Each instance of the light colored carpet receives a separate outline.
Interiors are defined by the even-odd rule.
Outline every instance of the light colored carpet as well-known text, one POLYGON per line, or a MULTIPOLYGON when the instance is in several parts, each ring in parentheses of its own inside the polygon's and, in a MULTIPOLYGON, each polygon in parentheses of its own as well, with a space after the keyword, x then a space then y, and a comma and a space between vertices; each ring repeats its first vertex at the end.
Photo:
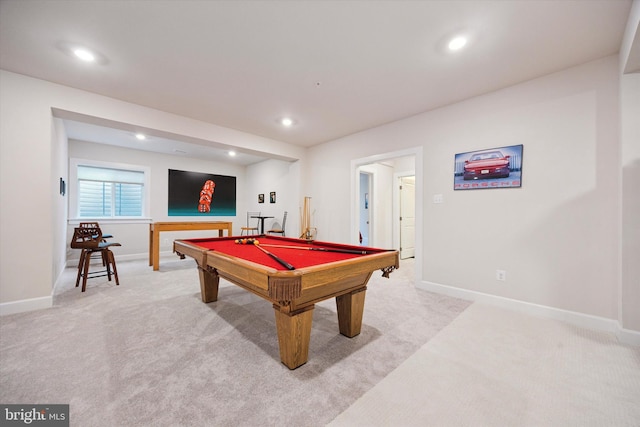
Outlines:
POLYGON ((486 305, 475 303, 332 422, 329 426, 563 426, 640 426, 640 349, 620 345, 611 334, 582 329, 557 321, 537 318, 486 305))
POLYGON ((275 425, 324 426, 395 369, 468 307, 468 302, 415 289, 413 285, 413 262, 403 262, 400 269, 384 280, 377 271, 369 282, 361 335, 351 339, 339 335, 334 300, 317 304, 314 312, 309 362, 292 372, 280 363, 273 309, 269 303, 227 282, 221 283, 218 302, 205 304, 200 301, 198 277, 194 261, 162 258, 160 272, 154 272, 142 261, 118 262, 121 284, 118 288, 104 278, 90 280, 85 294, 75 287, 75 268, 68 269, 52 309, 0 317, 0 403, 70 403, 70 418, 72 426, 271 426, 275 425))

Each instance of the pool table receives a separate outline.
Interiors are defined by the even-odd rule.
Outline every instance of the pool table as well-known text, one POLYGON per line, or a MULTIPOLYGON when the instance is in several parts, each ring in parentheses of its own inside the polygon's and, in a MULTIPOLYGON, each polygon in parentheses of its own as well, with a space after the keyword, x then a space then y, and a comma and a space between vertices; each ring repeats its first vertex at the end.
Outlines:
POLYGON ((400 266, 398 251, 315 241, 309 242, 305 240, 274 236, 257 235, 249 236, 174 240, 174 251, 182 258, 188 256, 196 261, 199 273, 202 302, 209 303, 217 300, 219 281, 221 277, 271 302, 274 308, 281 361, 290 369, 295 369, 307 362, 314 304, 335 296, 340 334, 351 338, 359 334, 361 329, 366 287, 369 279, 375 270, 381 270, 384 278, 400 266), (238 244, 237 239, 257 239, 259 244, 238 244))

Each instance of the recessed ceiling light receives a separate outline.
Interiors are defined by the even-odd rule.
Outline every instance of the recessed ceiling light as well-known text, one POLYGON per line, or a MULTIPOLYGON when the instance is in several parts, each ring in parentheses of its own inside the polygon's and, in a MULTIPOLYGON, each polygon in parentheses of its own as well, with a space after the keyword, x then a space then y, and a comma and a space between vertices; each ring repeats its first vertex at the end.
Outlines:
POLYGON ((281 120, 281 124, 286 127, 289 127, 293 125, 293 120, 290 118, 286 117, 281 120))
POLYGON ((448 47, 450 50, 455 51, 460 49, 464 47, 467 43, 467 38, 463 36, 457 36, 450 40, 448 47))
POLYGON ((234 157, 236 156, 236 152, 234 151, 229 151, 228 154, 230 157, 234 157))
POLYGON ((56 43, 56 47, 65 54, 77 60, 93 64, 104 65, 108 63, 108 59, 102 54, 94 49, 88 48, 82 44, 74 42, 60 41, 56 43))
POLYGON ((86 62, 93 62, 96 60, 96 56, 90 51, 84 48, 77 48, 73 50, 74 55, 80 59, 86 62))
POLYGON ((138 133, 134 136, 139 140, 146 140, 146 136, 144 134, 138 133))

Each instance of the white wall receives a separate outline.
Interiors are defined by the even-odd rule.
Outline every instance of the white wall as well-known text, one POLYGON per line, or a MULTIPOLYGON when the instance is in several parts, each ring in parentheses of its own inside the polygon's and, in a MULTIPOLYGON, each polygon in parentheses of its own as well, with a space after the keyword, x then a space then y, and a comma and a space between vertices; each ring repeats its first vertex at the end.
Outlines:
POLYGON ((52 141, 55 133, 49 104, 40 100, 40 94, 47 89, 47 83, 38 80, 26 85, 20 84, 12 75, 2 72, 0 76, 0 285, 0 302, 43 298, 34 308, 42 307, 41 302, 50 305, 53 270, 52 263, 57 257, 53 256, 54 240, 52 219, 57 206, 54 202, 54 197, 58 197, 57 178, 53 184, 52 156, 52 141))
POLYGON ((640 331, 640 167, 640 73, 621 76, 621 103, 623 107, 622 124, 622 227, 621 237, 622 253, 621 304, 621 322, 627 329, 640 331))
POLYGON ((299 208, 303 202, 300 184, 300 162, 289 162, 277 160, 268 160, 247 167, 247 203, 246 210, 239 213, 239 221, 246 222, 246 211, 260 211, 262 216, 273 216, 274 218, 265 220, 265 232, 276 222, 281 225, 284 212, 288 212, 285 232, 287 237, 298 237, 300 233, 299 208), (276 192, 276 203, 270 203, 270 192, 276 192), (258 203, 258 194, 264 194, 264 203, 258 203))
POLYGON ((617 57, 610 57, 482 96, 314 147, 309 150, 308 190, 318 212, 316 222, 323 240, 349 241, 349 209, 339 208, 349 205, 349 161, 378 153, 418 146, 424 147, 424 197, 422 281, 613 319, 617 318, 619 268, 618 225, 619 168, 618 85, 617 57), (523 188, 517 189, 453 191, 453 158, 456 153, 515 144, 524 144, 523 188), (495 269, 507 270, 507 282, 496 281, 495 269), (445 204, 431 204, 432 194, 444 194, 445 204), (311 176, 324 178, 314 182, 311 176))
POLYGON ((640 170, 640 103, 640 71, 630 74, 624 74, 630 55, 631 50, 635 48, 636 58, 640 49, 640 0, 635 0, 631 9, 620 53, 621 60, 620 64, 621 74, 620 82, 621 104, 621 154, 622 194, 621 207, 622 211, 621 238, 622 261, 620 291, 620 315, 619 319, 623 327, 629 330, 640 331, 640 170))

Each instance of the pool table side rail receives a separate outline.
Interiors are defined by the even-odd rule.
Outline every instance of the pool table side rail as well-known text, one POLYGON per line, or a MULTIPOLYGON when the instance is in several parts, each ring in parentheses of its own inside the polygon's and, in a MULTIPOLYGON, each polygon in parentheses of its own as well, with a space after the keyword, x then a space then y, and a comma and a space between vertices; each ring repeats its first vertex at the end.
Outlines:
POLYGON ((313 266, 306 267, 290 271, 286 270, 277 270, 211 250, 206 257, 207 266, 216 270, 220 276, 228 280, 259 294, 275 303, 290 302, 298 300, 296 305, 314 300, 318 301, 324 299, 313 295, 326 293, 326 289, 316 290, 316 288, 325 288, 328 283, 340 283, 343 293, 363 286, 367 282, 373 271, 399 267, 398 252, 385 252, 313 266))

